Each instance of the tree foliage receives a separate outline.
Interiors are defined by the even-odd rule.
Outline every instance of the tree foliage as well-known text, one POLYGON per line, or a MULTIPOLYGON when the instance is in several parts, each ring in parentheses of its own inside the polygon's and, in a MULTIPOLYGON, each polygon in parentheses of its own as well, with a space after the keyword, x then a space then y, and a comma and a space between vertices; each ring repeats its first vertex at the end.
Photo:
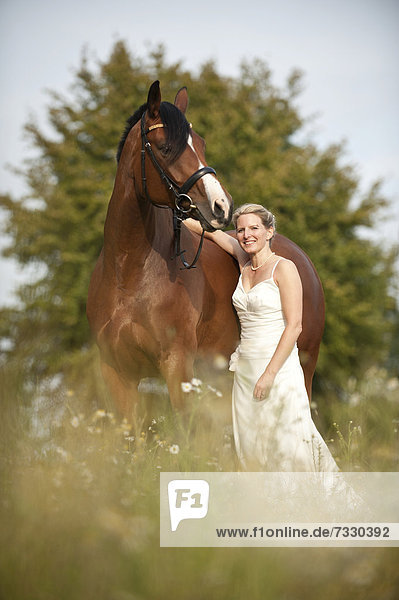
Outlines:
POLYGON ((162 46, 150 53, 146 59, 131 57, 125 43, 117 41, 108 60, 91 67, 84 54, 72 88, 72 98, 53 93, 48 115, 53 134, 46 136, 34 122, 27 123, 26 130, 37 156, 26 163, 22 173, 30 191, 29 198, 2 197, 0 206, 7 211, 6 231, 12 242, 3 254, 16 258, 21 265, 39 265, 46 268, 34 283, 20 287, 18 306, 1 310, 0 332, 10 340, 8 352, 25 362, 35 376, 61 372, 90 345, 85 306, 89 278, 102 245, 103 224, 116 170, 115 153, 125 121, 146 99, 149 83, 160 78, 163 98, 172 101, 178 88, 186 84, 190 95, 188 118, 207 142, 207 158, 233 196, 236 206, 248 201, 260 202, 276 214, 279 231, 300 245, 311 257, 323 281, 327 310, 326 327, 318 371, 325 381, 336 384, 350 373, 355 374, 369 364, 385 359, 391 343, 394 324, 388 317, 396 314, 394 301, 389 292, 393 274, 394 249, 384 252, 373 240, 373 226, 378 213, 386 204, 376 183, 363 199, 358 200, 358 180, 352 167, 342 164, 343 147, 334 146, 321 150, 311 143, 296 143, 304 124, 295 105, 301 82, 300 73, 293 72, 284 89, 275 88, 268 66, 259 60, 241 66, 240 76, 234 79, 221 76, 212 62, 204 64, 196 75, 182 68, 181 64, 167 64, 162 46), (359 237, 359 226, 369 230, 368 238, 359 237))

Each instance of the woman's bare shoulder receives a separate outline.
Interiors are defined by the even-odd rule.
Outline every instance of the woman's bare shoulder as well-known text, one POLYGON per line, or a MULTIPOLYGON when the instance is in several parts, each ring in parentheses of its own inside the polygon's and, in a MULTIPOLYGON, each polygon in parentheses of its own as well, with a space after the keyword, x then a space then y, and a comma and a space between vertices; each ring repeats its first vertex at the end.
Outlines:
POLYGON ((291 269, 297 270, 295 263, 291 260, 282 256, 277 255, 275 256, 275 260, 276 270, 277 268, 281 271, 282 270, 286 270, 291 269))
POLYGON ((278 256, 276 254, 276 259, 275 264, 273 268, 274 277, 277 281, 285 279, 299 279, 299 274, 298 269, 293 261, 284 257, 278 256))

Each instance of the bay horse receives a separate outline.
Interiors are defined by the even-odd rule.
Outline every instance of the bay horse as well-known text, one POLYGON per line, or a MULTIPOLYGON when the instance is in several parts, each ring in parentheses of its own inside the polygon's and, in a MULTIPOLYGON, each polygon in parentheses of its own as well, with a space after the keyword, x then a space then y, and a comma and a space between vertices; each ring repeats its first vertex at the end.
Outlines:
MULTIPOLYGON (((238 279, 238 267, 233 258, 208 239, 203 240, 202 252, 194 269, 181 268, 177 255, 194 256, 199 236, 180 226, 183 216, 195 217, 206 231, 227 227, 231 219, 233 205, 231 197, 218 180, 215 171, 205 163, 205 141, 195 132, 184 116, 189 102, 186 88, 179 89, 173 104, 161 100, 159 81, 155 81, 149 89, 147 100, 129 119, 118 149, 116 178, 104 225, 104 245, 91 278, 87 304, 87 318, 100 352, 102 374, 119 413, 133 423, 138 399, 138 385, 141 379, 161 375, 165 379, 173 408, 182 410, 186 401, 180 382, 190 381, 194 374, 194 360, 199 357, 221 355, 228 358, 238 343, 239 329, 231 298, 238 279)), ((273 250, 296 262, 302 279, 304 290, 303 330, 298 343, 299 349, 307 355, 303 367, 309 395, 324 323, 324 306, 322 288, 316 272, 308 257, 292 242, 277 234, 273 242, 273 250)))

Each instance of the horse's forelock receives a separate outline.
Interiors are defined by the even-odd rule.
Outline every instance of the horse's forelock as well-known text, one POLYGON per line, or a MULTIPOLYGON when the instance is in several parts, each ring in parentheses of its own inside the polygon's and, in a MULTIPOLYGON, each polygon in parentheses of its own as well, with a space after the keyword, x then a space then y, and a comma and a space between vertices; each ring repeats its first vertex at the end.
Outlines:
POLYGON ((167 139, 166 142, 170 148, 169 161, 172 162, 176 160, 182 153, 187 143, 190 127, 183 113, 174 105, 168 102, 162 102, 160 106, 160 113, 161 119, 166 128, 167 139))
MULTIPOLYGON (((167 138, 166 142, 170 149, 169 159, 172 163, 181 155, 187 143, 190 127, 183 113, 176 107, 173 104, 163 101, 160 106, 160 114, 162 122, 165 126, 167 138)), ((146 102, 127 120, 125 129, 120 140, 117 151, 117 162, 119 162, 125 142, 131 130, 140 119, 147 108, 146 102)))

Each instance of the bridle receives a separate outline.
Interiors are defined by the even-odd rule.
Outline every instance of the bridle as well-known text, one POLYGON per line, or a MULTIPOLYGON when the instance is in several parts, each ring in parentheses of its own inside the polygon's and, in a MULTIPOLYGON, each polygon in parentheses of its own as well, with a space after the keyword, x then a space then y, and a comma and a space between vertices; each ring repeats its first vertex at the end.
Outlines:
POLYGON ((155 124, 145 130, 145 111, 141 119, 141 138, 142 142, 141 157, 141 169, 143 190, 146 198, 153 205, 160 208, 170 208, 170 207, 153 202, 148 192, 145 165, 146 152, 148 152, 153 164, 158 172, 167 189, 173 193, 175 197, 175 205, 173 209, 173 222, 175 245, 175 255, 180 257, 184 269, 194 268, 201 252, 205 231, 204 226, 202 233, 199 246, 193 262, 189 264, 184 257, 185 250, 182 251, 180 247, 181 227, 182 221, 189 217, 191 213, 198 218, 202 226, 205 220, 208 229, 215 230, 206 220, 197 206, 188 194, 189 191, 200 178, 207 174, 212 174, 216 175, 216 171, 212 168, 208 166, 202 167, 195 172, 179 187, 162 168, 155 156, 147 136, 149 132, 155 129, 164 127, 163 123, 155 124))

